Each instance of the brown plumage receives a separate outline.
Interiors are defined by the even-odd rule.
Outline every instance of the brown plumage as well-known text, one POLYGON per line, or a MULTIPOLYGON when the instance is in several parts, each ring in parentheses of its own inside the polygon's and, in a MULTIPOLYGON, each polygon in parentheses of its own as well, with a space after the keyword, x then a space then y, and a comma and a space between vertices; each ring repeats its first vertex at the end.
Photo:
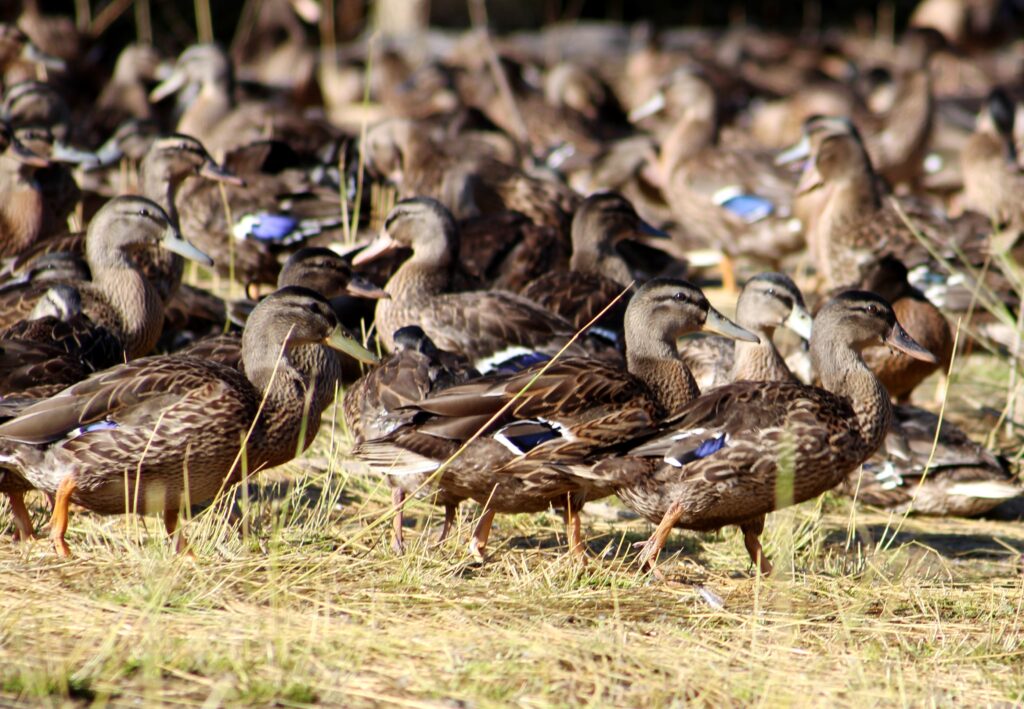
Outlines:
POLYGON ((626 347, 629 371, 589 359, 566 357, 545 368, 541 363, 512 374, 496 374, 445 390, 416 404, 414 421, 386 436, 358 445, 355 452, 383 474, 421 476, 435 471, 508 403, 512 405, 439 474, 435 484, 450 494, 474 499, 486 506, 484 519, 474 534, 473 550, 483 548, 495 512, 536 512, 555 504, 568 506, 572 551, 582 552, 576 511, 583 501, 612 493, 607 481, 590 475, 589 457, 606 447, 655 431, 662 417, 673 414, 698 393, 690 373, 677 357, 676 338, 703 327, 738 337, 755 337, 726 320, 711 307, 699 289, 685 282, 657 279, 643 286, 630 302, 626 318, 626 347))
POLYGON ((758 542, 767 512, 813 498, 838 484, 853 469, 878 449, 893 416, 887 393, 863 362, 859 353, 868 343, 883 340, 925 358, 931 357, 906 335, 886 301, 868 292, 850 291, 836 297, 819 311, 811 341, 811 354, 825 389, 792 382, 741 382, 720 387, 694 400, 669 422, 664 432, 633 448, 627 457, 604 460, 597 467, 598 474, 609 471, 631 481, 616 492, 629 507, 659 526, 641 553, 641 561, 652 566, 673 527, 710 531, 732 523, 741 527, 749 556, 765 573, 771 570, 758 542))
POLYGON ((760 341, 755 343, 742 342, 715 336, 688 338, 680 344, 680 355, 693 374, 702 392, 734 381, 777 381, 791 379, 792 375, 775 347, 772 339, 776 328, 787 327, 804 339, 809 339, 811 331, 811 317, 805 307, 801 292, 789 277, 779 273, 763 273, 749 280, 741 292, 736 307, 736 323, 757 335, 760 341))
MULTIPOLYGON (((379 239, 354 258, 354 263, 360 264, 394 248, 412 248, 412 256, 400 266, 385 287, 391 299, 378 301, 375 320, 381 343, 388 352, 394 349, 393 332, 408 325, 419 325, 439 348, 466 355, 478 368, 483 360, 516 347, 554 355, 576 332, 572 324, 518 295, 498 290, 447 293, 458 236, 452 215, 437 201, 425 197, 399 202, 389 215, 379 239)), ((577 343, 569 349, 569 354, 585 354, 587 349, 577 343)))
POLYGON ((318 426, 306 420, 308 404, 317 386, 314 376, 291 357, 293 347, 318 343, 352 347, 338 337, 336 318, 326 300, 306 289, 288 288, 271 295, 254 310, 242 342, 246 374, 214 362, 174 355, 144 358, 103 371, 49 399, 25 409, 20 416, 0 426, 0 460, 6 475, 14 474, 57 498, 51 523, 51 538, 59 555, 71 554, 64 539, 69 501, 101 513, 162 512, 169 534, 174 532, 180 505, 205 501, 248 474, 286 462, 311 443, 318 426), (245 440, 244 453, 239 452, 239 442, 245 440))

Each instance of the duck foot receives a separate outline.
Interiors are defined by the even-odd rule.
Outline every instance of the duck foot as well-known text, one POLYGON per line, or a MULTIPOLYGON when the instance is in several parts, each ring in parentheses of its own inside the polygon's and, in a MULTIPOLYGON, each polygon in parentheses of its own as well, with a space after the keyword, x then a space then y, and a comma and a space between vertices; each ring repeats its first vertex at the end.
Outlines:
POLYGON ((50 522, 50 532, 49 537, 57 555, 62 558, 70 558, 72 555, 69 547, 65 540, 68 523, 70 499, 77 488, 77 483, 73 475, 67 475, 60 483, 55 494, 53 510, 50 522))
POLYGON ((20 491, 16 491, 7 493, 15 527, 13 538, 15 542, 36 540, 36 537, 30 516, 24 502, 24 492, 20 491))
POLYGON ((669 535, 675 525, 683 515, 683 505, 679 502, 673 502, 666 511, 661 521, 655 531, 648 540, 637 545, 641 549, 638 559, 641 569, 650 572, 658 581, 663 581, 665 577, 656 566, 657 559, 666 542, 669 535))
POLYGON ((485 551, 495 514, 494 509, 486 509, 480 519, 473 533, 469 546, 469 553, 476 561, 482 564, 486 561, 485 551))

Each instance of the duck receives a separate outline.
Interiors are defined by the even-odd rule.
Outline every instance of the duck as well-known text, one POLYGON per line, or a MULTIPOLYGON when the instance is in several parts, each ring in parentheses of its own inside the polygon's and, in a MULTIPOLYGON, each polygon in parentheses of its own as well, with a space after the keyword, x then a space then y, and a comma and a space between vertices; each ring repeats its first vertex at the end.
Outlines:
MULTIPOLYGON (((74 283, 82 296, 83 311, 94 323, 107 329, 122 345, 123 358, 132 359, 150 353, 159 337, 163 321, 163 305, 156 290, 142 274, 132 255, 143 245, 157 245, 203 264, 210 265, 208 257, 182 238, 164 210, 154 202, 141 196, 123 196, 109 200, 90 221, 85 240, 85 255, 93 280, 74 283)), ((47 288, 24 284, 0 293, 0 327, 8 327, 28 315, 47 288)))
POLYGON ((793 377, 773 342, 774 331, 781 327, 787 328, 804 340, 809 340, 812 329, 812 318, 806 307, 801 291, 789 277, 781 273, 769 272, 755 275, 742 288, 736 306, 736 322, 742 327, 758 336, 760 342, 750 343, 719 337, 695 337, 684 340, 679 347, 680 355, 693 374, 702 392, 736 381, 779 381, 793 377))
MULTIPOLYGON (((573 216, 571 231, 572 251, 568 270, 554 270, 532 281, 520 291, 521 295, 569 321, 577 329, 585 327, 635 281, 629 265, 615 247, 620 241, 645 235, 664 237, 668 235, 642 220, 631 203, 619 194, 612 192, 599 192, 586 197, 573 216)), ((625 304, 621 301, 596 324, 614 341, 621 340, 625 304)))
POLYGON ((63 61, 45 54, 31 41, 27 34, 16 25, 8 22, 0 22, 0 88, 24 80, 37 77, 37 67, 60 70, 64 68, 63 61))
POLYGON ((500 372, 445 389, 408 407, 412 420, 383 437, 358 443, 353 453, 385 476, 413 476, 459 498, 472 498, 484 507, 470 544, 471 554, 482 559, 495 513, 541 512, 554 504, 565 508, 570 551, 580 559, 584 553, 578 512, 584 501, 612 494, 608 482, 591 474, 589 460, 606 448, 655 431, 663 418, 674 414, 698 393, 693 377, 677 355, 676 340, 682 335, 701 329, 754 342, 757 337, 727 319, 711 306, 701 290, 686 281, 654 278, 641 286, 630 300, 625 319, 627 367, 572 356, 532 365, 514 372, 500 372))
POLYGON ((556 180, 540 178, 498 159, 481 147, 481 143, 446 135, 442 142, 420 123, 406 119, 388 119, 369 128, 365 140, 364 159, 369 173, 396 186, 401 198, 430 197, 442 202, 458 219, 509 211, 520 212, 536 225, 553 227, 567 239, 572 217, 581 199, 572 189, 556 180))
POLYGON ((913 339, 935 355, 935 362, 926 362, 886 347, 876 346, 865 348, 863 352, 864 360, 895 401, 902 404, 909 403, 911 395, 920 383, 934 372, 938 371, 945 375, 949 368, 953 353, 954 340, 948 321, 941 311, 920 291, 908 282, 908 269, 899 259, 889 255, 862 266, 860 287, 878 294, 890 302, 898 319, 913 339))
MULTIPOLYGON (((420 327, 413 325, 402 328, 394 334, 396 350, 376 367, 346 389, 343 401, 344 420, 355 445, 386 436, 413 420, 416 403, 436 393, 480 376, 465 357, 438 349, 420 327)), ((395 510, 392 545, 397 554, 404 553, 403 510, 407 495, 427 496, 433 503, 444 506, 444 519, 438 543, 446 540, 454 521, 458 506, 465 498, 428 484, 428 475, 385 475, 388 484, 392 486, 392 500, 395 510)))
MULTIPOLYGON (((304 419, 309 399, 317 385, 312 374, 293 355, 296 348, 310 345, 335 347, 372 362, 374 356, 340 330, 330 304, 315 292, 292 286, 272 293, 253 310, 243 335, 244 375, 235 368, 193 357, 161 355, 126 363, 98 373, 50 398, 29 406, 18 416, 0 426, 0 463, 6 475, 16 476, 55 498, 49 534, 58 557, 72 554, 66 538, 70 502, 100 514, 161 512, 169 536, 176 532, 180 506, 209 500, 244 477, 291 460, 312 441, 304 419)), ((183 535, 176 536, 179 552, 188 548, 183 535)))
POLYGON ((978 116, 974 131, 961 148, 960 158, 963 177, 963 201, 966 208, 973 209, 987 216, 1002 234, 999 241, 1012 247, 1024 229, 1024 168, 1018 163, 1014 139, 1015 106, 1005 90, 998 88, 991 92, 978 116))
MULTIPOLYGON (((804 245, 800 225, 792 219, 793 180, 791 174, 775 165, 772 155, 752 150, 728 149, 717 145, 718 121, 715 93, 710 84, 694 71, 680 70, 673 75, 668 87, 631 112, 631 120, 639 121, 670 104, 678 110, 678 118, 662 139, 655 172, 665 199, 688 238, 699 245, 723 250, 729 259, 741 255, 773 262, 804 245)), ((730 290, 736 289, 731 262, 727 260, 723 266, 723 275, 730 290)))
POLYGON ((15 256, 33 244, 46 230, 46 207, 42 190, 34 178, 34 172, 49 165, 49 161, 31 151, 18 140, 10 126, 0 120, 0 211, 0 258, 15 256))
MULTIPOLYGON (((498 290, 447 292, 458 243, 458 233, 452 214, 439 202, 429 198, 413 198, 400 201, 390 212, 377 239, 353 257, 353 265, 358 266, 400 247, 413 250, 411 257, 403 263, 384 286, 391 298, 377 302, 375 320, 381 346, 388 352, 394 351, 393 333, 406 325, 419 325, 439 348, 466 355, 475 367, 484 371, 505 357, 534 351, 551 356, 568 344, 576 331, 572 324, 520 295, 498 290)), ((582 355, 603 347, 588 342, 571 344, 568 354, 582 355)))
POLYGON ((975 442, 959 427, 927 410, 908 405, 894 406, 894 420, 881 451, 870 457, 859 470, 852 470, 838 490, 859 502, 901 513, 909 512, 927 516, 950 516, 973 517, 987 513, 1001 503, 1024 494, 1024 485, 1012 474, 1007 460, 975 442))
POLYGON ((76 287, 63 283, 57 283, 48 287, 27 318, 0 331, 0 397, 39 398, 51 395, 97 371, 114 365, 123 360, 123 350, 120 342, 109 330, 91 321, 83 312, 81 294, 76 287))
POLYGON ((906 353, 929 361, 935 357, 915 342, 900 325, 890 305, 881 297, 865 291, 846 291, 829 300, 817 313, 810 341, 811 356, 821 379, 822 389, 793 381, 737 382, 716 388, 691 401, 654 436, 633 446, 625 456, 610 456, 598 464, 594 473, 626 480, 615 492, 625 505, 658 526, 642 547, 639 564, 657 574, 656 560, 673 527, 704 531, 739 525, 749 557, 764 575, 772 570, 759 542, 766 515, 773 510, 811 499, 834 487, 879 448, 893 418, 888 394, 865 364, 860 353, 867 344, 884 341, 906 353), (784 474, 778 467, 781 455, 792 461, 793 471, 784 474))

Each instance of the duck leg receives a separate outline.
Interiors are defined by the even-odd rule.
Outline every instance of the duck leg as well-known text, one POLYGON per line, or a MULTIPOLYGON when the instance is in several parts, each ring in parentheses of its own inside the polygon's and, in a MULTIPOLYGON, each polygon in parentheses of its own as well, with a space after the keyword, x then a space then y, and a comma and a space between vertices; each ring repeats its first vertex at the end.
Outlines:
POLYGON ((405 553, 404 534, 403 526, 404 522, 404 513, 405 491, 398 487, 392 489, 392 503, 394 510, 394 516, 392 522, 392 548, 396 554, 401 555, 405 553))
POLYGON ((30 516, 24 502, 24 491, 7 492, 13 519, 15 526, 14 541, 28 541, 36 538, 30 516))
POLYGON ((766 517, 762 516, 754 520, 741 524, 740 527, 744 535, 744 541, 745 547, 753 563, 759 566, 761 574, 765 576, 770 575, 772 571, 772 565, 765 555, 760 542, 759 537, 763 530, 766 517))
POLYGON ((54 546, 56 554, 63 558, 71 557, 71 551, 65 540, 65 535, 67 531, 70 499, 77 488, 77 482, 72 473, 61 480, 56 491, 53 510, 50 521, 50 532, 49 537, 54 546))
POLYGON ((576 501, 571 495, 567 501, 564 513, 568 543, 570 552, 576 560, 586 562, 586 547, 582 538, 580 512, 582 505, 582 500, 576 501))
POLYGON ((683 503, 674 500, 669 506, 657 528, 648 540, 644 542, 638 558, 641 568, 648 570, 658 579, 662 579, 663 575, 656 567, 657 559, 669 536, 676 523, 682 518, 684 510, 683 503))
POLYGON ((453 504, 446 504, 443 524, 437 543, 438 545, 443 544, 450 532, 454 522, 457 511, 457 505, 453 504))
POLYGON ((178 510, 176 509, 166 509, 164 512, 164 524, 168 536, 173 538, 175 547, 175 554, 184 555, 190 557, 194 556, 184 532, 178 528, 179 514, 178 510))
POLYGON ((493 508, 487 507, 484 511, 474 531, 470 541, 469 550, 471 555, 481 562, 485 559, 484 553, 489 537, 495 513, 493 508))
POLYGON ((737 281, 735 267, 735 261, 733 257, 727 253, 723 253, 719 266, 721 274, 722 284, 723 290, 727 293, 733 294, 738 293, 737 281))

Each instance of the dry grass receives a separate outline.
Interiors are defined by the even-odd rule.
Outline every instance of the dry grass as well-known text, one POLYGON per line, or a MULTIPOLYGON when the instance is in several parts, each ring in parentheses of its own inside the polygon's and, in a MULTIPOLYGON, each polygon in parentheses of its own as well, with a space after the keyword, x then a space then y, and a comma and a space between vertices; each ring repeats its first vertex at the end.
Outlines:
MULTIPOLYGON (((471 563, 463 548, 472 519, 467 505, 456 538, 440 548, 433 546, 438 510, 415 502, 411 507, 410 552, 398 558, 388 548, 387 491, 339 454, 347 446, 341 428, 331 428, 303 459, 232 493, 241 522, 228 524, 229 504, 205 510, 187 525, 199 559, 192 561, 172 555, 156 520, 74 514, 69 539, 78 557, 59 562, 45 543, 0 546, 0 703, 179 704, 524 705, 808 704, 822 705, 995 703, 1024 701, 1024 587, 1019 568, 1024 529, 1012 522, 914 519, 855 509, 849 502, 830 497, 773 515, 765 537, 778 574, 767 580, 752 575, 737 533, 674 535, 665 567, 673 582, 655 585, 634 571, 630 546, 650 531, 644 522, 587 518, 592 562, 583 569, 564 555, 560 520, 555 514, 498 518, 490 563, 471 563)), ((36 499, 36 522, 46 522, 40 499, 36 499)))

